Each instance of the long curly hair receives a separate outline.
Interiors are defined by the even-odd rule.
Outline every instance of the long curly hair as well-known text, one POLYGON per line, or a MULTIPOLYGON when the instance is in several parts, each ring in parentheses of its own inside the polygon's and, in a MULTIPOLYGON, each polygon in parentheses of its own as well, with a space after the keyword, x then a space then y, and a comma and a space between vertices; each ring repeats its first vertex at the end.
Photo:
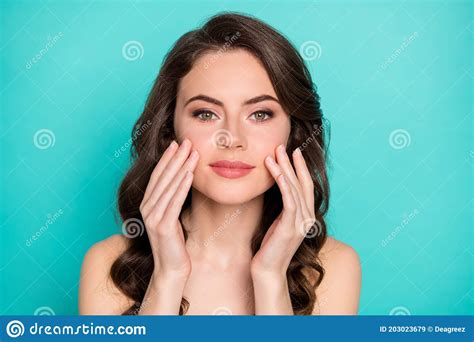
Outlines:
MULTIPOLYGON (((118 211, 123 222, 139 222, 143 230, 143 221, 139 208, 148 182, 154 167, 172 140, 176 139, 173 120, 179 82, 191 69, 197 58, 208 52, 223 53, 235 49, 244 49, 258 58, 267 72, 280 102, 291 120, 291 131, 287 146, 288 154, 299 146, 314 182, 316 225, 311 228, 312 234, 304 239, 292 259, 287 271, 287 278, 294 315, 311 315, 316 302, 316 289, 322 281, 324 270, 318 255, 327 238, 326 223, 324 217, 328 210, 329 200, 329 188, 326 158, 329 142, 328 122, 323 117, 317 92, 303 58, 285 37, 267 24, 253 17, 233 12, 224 12, 211 17, 203 26, 180 37, 166 56, 146 102, 144 110, 132 130, 131 165, 118 190, 118 211)), ((138 314, 154 268, 153 257, 147 233, 143 232, 128 240, 126 250, 116 259, 111 268, 110 275, 115 285, 135 303, 122 314, 127 315, 138 314)), ((275 182, 265 193, 262 220, 259 228, 252 240, 251 247, 254 256, 258 250, 267 230, 283 208, 280 190, 275 182)), ((190 304, 184 297, 181 303, 180 314, 185 314, 190 304)), ((191 206, 191 190, 183 205, 181 214, 191 206)))

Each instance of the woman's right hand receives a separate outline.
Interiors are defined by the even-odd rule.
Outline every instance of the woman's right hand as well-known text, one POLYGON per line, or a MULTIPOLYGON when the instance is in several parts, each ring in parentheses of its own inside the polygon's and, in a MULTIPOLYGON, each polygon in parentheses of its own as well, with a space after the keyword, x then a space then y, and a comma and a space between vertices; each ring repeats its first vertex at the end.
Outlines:
POLYGON ((191 261, 185 246, 185 242, 182 225, 179 220, 181 210, 192 183, 195 169, 200 155, 195 150, 191 152, 192 144, 189 139, 185 139, 180 147, 174 140, 168 147, 153 170, 142 201, 140 205, 140 211, 146 228, 154 259, 154 271, 153 276, 161 279, 178 278, 187 279, 191 271, 191 261))

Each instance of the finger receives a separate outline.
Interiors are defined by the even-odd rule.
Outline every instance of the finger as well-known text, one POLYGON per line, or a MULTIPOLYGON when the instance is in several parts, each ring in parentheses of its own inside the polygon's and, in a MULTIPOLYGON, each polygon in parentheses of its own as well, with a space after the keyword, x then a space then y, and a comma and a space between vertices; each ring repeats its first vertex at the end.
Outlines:
POLYGON ((294 187, 299 191, 301 190, 301 187, 295 173, 288 156, 285 148, 283 145, 279 145, 276 150, 276 160, 285 174, 287 178, 294 187))
MULTIPOLYGON (((290 226, 298 232, 301 235, 302 229, 306 231, 304 226, 303 228, 303 224, 305 224, 315 215, 311 215, 308 210, 304 199, 300 193, 298 193, 294 186, 289 182, 289 188, 292 193, 294 200, 296 204, 296 213, 293 215, 291 215, 291 220, 292 221, 288 220, 290 226)), ((285 215, 285 211, 283 211, 283 215, 285 215)), ((295 230, 291 230, 291 232, 295 232, 295 230)))
POLYGON ((276 161, 270 155, 265 158, 264 163, 268 170, 275 180, 281 175, 279 174, 283 174, 283 172, 278 164, 276 164, 276 161))
POLYGON ((155 167, 152 173, 148 182, 144 196, 142 202, 144 203, 148 200, 149 196, 154 188, 159 177, 177 150, 178 145, 174 139, 165 151, 155 167))
MULTIPOLYGON (((284 208, 282 212, 281 219, 282 224, 291 226, 295 223, 297 212, 297 204, 291 191, 290 185, 287 179, 283 173, 277 179, 277 184, 279 185, 280 191, 282 195, 283 207, 284 208)), ((293 232, 289 230, 285 232, 288 233, 287 237, 293 232)))
POLYGON ((299 211, 297 212, 304 216, 308 214, 308 210, 305 199, 303 196, 303 191, 294 171, 293 167, 290 162, 289 158, 283 145, 279 145, 276 152, 277 162, 280 167, 289 181, 291 186, 292 192, 295 198, 299 211))
MULTIPOLYGON (((300 221, 305 213, 305 206, 303 202, 303 200, 300 194, 297 190, 293 185, 292 183, 287 181, 288 184, 295 203, 296 205, 296 215, 295 215, 297 220, 300 221)), ((288 179, 285 175, 285 179, 287 180, 288 179)))
POLYGON ((176 222, 179 218, 183 205, 188 193, 193 181, 194 175, 191 171, 186 171, 184 176, 178 188, 170 202, 167 208, 165 215, 162 219, 166 222, 176 222))
POLYGON ((192 146, 191 142, 187 139, 185 139, 172 159, 166 166, 158 179, 156 184, 150 195, 148 200, 143 210, 153 208, 159 198, 170 182, 175 178, 177 173, 182 167, 189 155, 192 146))
POLYGON ((314 184, 310 173, 307 167, 307 165, 300 148, 297 148, 293 153, 293 162, 295 166, 298 178, 301 185, 308 209, 312 212, 314 209, 314 184))
POLYGON ((169 204, 170 201, 177 191, 182 180, 185 176, 187 171, 193 172, 197 164, 199 157, 197 151, 193 151, 193 152, 186 162, 184 166, 173 179, 166 188, 160 196, 152 210, 152 213, 149 214, 154 216, 154 220, 160 220, 169 204))
POLYGON ((265 164, 273 177, 275 178, 280 189, 282 196, 283 204, 284 208, 291 212, 296 213, 297 208, 297 204, 295 200, 295 197, 291 189, 291 185, 288 181, 283 172, 281 168, 271 156, 268 156, 265 160, 265 164))

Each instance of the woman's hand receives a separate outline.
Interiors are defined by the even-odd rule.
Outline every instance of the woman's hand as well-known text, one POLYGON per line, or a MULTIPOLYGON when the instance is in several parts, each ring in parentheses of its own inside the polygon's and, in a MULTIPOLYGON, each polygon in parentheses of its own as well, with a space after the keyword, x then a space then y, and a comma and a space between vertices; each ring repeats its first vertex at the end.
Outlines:
POLYGON ((293 256, 303 240, 310 231, 315 223, 314 202, 314 185, 304 159, 298 147, 293 153, 293 160, 296 170, 295 174, 284 146, 280 144, 276 150, 277 162, 269 155, 265 160, 265 164, 277 183, 282 194, 283 210, 270 227, 265 235, 259 250, 254 257, 251 264, 252 277, 273 277, 273 279, 286 279, 286 271, 293 256))
POLYGON ((155 264, 154 277, 159 274, 159 279, 187 279, 191 271, 191 263, 189 255, 185 247, 185 241, 182 226, 178 218, 193 180, 193 173, 200 155, 194 150, 190 155, 192 144, 189 139, 185 139, 180 146, 173 141, 162 156, 152 173, 140 206, 140 211, 142 215, 150 243, 155 264))

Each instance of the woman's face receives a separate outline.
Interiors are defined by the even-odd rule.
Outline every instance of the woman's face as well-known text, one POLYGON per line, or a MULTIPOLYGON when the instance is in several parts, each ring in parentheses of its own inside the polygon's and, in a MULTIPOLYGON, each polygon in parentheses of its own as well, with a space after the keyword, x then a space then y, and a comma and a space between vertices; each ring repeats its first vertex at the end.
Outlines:
POLYGON ((246 202, 262 194, 273 185, 274 180, 264 164, 265 157, 269 155, 275 158, 275 149, 280 143, 286 146, 290 132, 290 118, 280 105, 268 75, 258 59, 245 50, 233 50, 225 53, 214 52, 203 55, 198 59, 189 73, 181 80, 178 92, 174 120, 175 131, 180 144, 187 137, 193 144, 193 148, 199 152, 200 158, 194 173, 193 187, 216 202, 226 204, 236 204, 246 202), (254 167, 249 170, 213 167, 212 164, 219 161, 239 161, 254 167))

